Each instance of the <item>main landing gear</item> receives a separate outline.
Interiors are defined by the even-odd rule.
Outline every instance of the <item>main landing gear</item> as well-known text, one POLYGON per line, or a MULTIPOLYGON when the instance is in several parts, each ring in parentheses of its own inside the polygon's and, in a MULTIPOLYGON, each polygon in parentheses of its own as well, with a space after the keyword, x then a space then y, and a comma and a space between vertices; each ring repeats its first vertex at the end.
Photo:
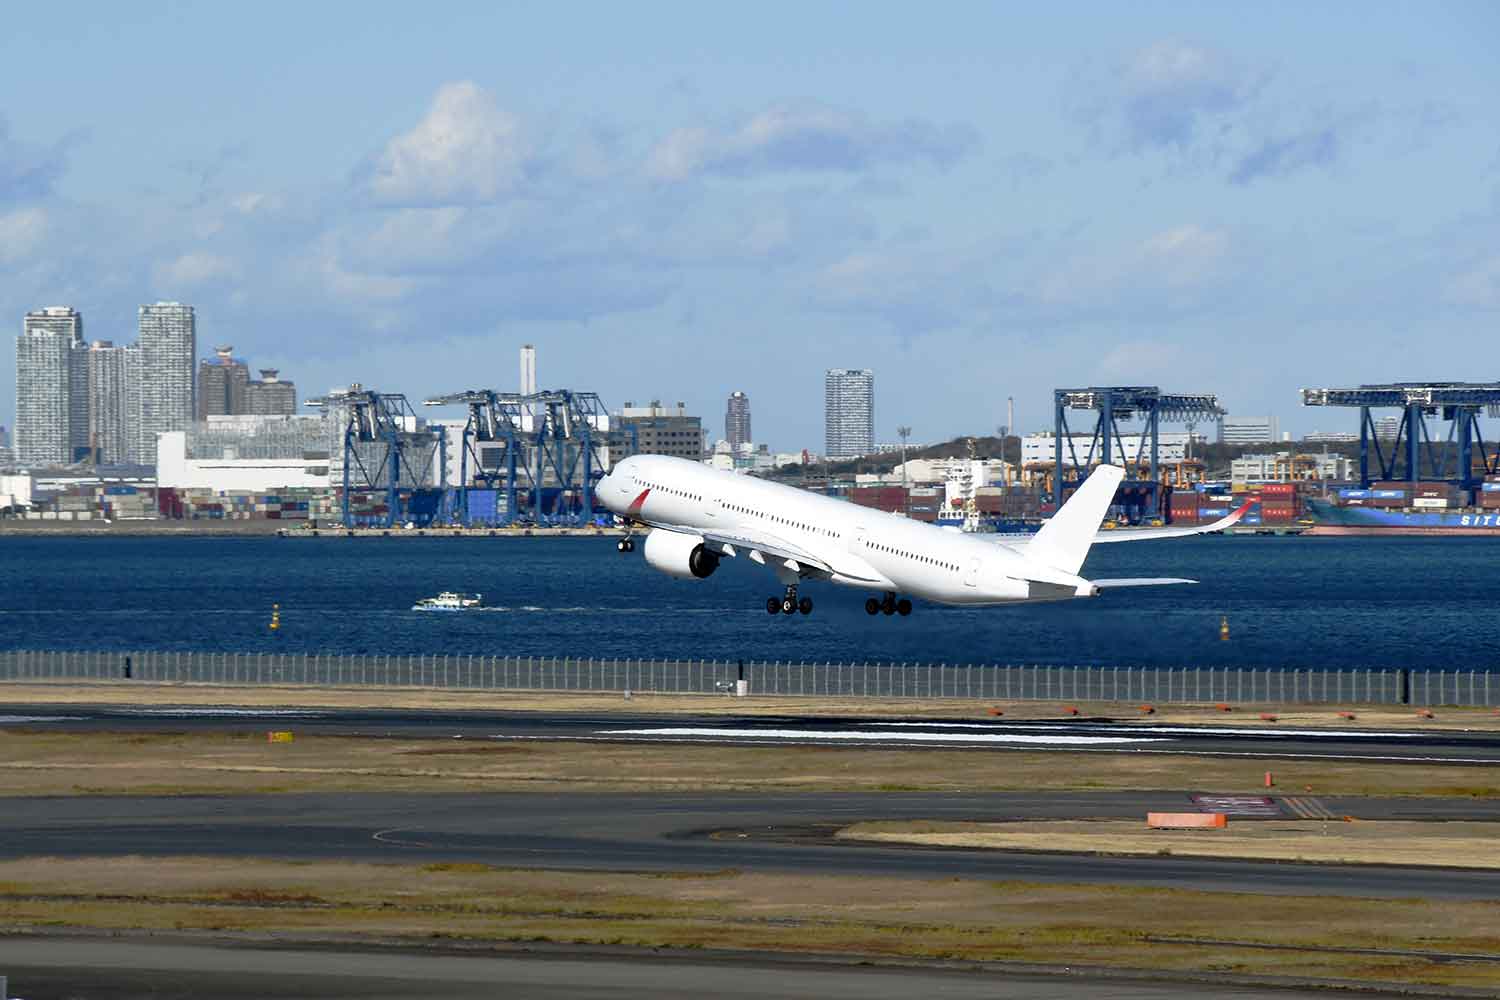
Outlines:
POLYGON ((799 612, 803 615, 809 615, 813 609, 813 601, 807 597, 798 598, 796 584, 787 585, 785 596, 780 599, 773 597, 768 597, 766 603, 767 613, 774 615, 780 613, 791 615, 799 612))
POLYGON ((886 594, 883 600, 872 597, 865 602, 865 611, 872 616, 882 613, 888 616, 895 614, 907 617, 911 612, 913 607, 911 601, 905 598, 898 599, 892 594, 886 594))

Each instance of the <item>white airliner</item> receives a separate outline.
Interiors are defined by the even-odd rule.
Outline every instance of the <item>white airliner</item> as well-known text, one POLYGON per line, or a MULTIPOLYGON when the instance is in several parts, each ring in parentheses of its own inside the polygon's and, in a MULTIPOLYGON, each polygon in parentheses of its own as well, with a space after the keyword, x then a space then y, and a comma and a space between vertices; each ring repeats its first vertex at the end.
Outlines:
MULTIPOLYGON (((798 595, 799 582, 818 579, 882 594, 864 602, 868 614, 910 614, 911 596, 947 605, 983 606, 1095 597, 1105 588, 1195 582, 1181 579, 1086 580, 1078 575, 1091 544, 1193 535, 1227 528, 1244 516, 1248 503, 1220 521, 1199 527, 1098 530, 1124 473, 1119 466, 1100 466, 1033 537, 965 534, 791 487, 667 456, 633 456, 618 463, 600 482, 597 494, 606 507, 629 523, 650 526, 643 550, 648 565, 677 578, 700 579, 710 576, 725 557, 744 556, 773 570, 785 589, 783 596, 766 599, 768 613, 810 614, 812 599, 798 595)), ((634 541, 628 537, 619 542, 620 552, 633 551, 634 541)))

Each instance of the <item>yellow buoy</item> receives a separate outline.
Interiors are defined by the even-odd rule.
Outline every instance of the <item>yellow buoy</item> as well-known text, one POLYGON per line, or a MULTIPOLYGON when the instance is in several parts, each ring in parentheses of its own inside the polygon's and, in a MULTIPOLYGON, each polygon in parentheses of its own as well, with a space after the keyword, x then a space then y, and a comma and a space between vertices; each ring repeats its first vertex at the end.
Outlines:
POLYGON ((1219 631, 1221 641, 1228 641, 1230 637, 1230 631, 1227 616, 1222 616, 1219 631))
POLYGON ((279 604, 273 604, 271 619, 269 626, 270 630, 274 632, 279 629, 279 604))

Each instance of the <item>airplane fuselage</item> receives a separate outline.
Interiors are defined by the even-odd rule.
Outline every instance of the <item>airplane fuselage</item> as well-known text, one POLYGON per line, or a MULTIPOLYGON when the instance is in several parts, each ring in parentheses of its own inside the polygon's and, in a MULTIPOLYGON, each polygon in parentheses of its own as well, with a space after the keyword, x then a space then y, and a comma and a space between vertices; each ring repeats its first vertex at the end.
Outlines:
POLYGON ((634 456, 621 461, 600 483, 598 496, 617 515, 687 537, 745 539, 743 545, 723 544, 720 554, 734 556, 743 551, 774 569, 785 584, 813 577, 870 591, 906 594, 949 605, 988 605, 1094 596, 1098 589, 1071 573, 1057 573, 1054 580, 1040 581, 1027 572, 1023 554, 992 538, 973 536, 791 487, 666 456, 634 456), (753 542, 758 539, 783 550, 783 558, 765 558, 753 542), (784 549, 807 555, 805 559, 785 558, 784 549))

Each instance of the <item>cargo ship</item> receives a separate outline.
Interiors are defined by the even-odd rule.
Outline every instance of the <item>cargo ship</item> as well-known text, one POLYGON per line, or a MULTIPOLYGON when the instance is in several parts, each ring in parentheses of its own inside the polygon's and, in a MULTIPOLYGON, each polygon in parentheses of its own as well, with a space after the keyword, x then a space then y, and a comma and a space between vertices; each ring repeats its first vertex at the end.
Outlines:
POLYGON ((1419 535, 1479 535, 1500 538, 1500 509, 1485 508, 1461 509, 1435 509, 1378 507, 1349 504, 1337 504, 1328 500, 1306 498, 1305 505, 1314 522, 1307 534, 1322 536, 1329 535, 1396 534, 1419 535))

